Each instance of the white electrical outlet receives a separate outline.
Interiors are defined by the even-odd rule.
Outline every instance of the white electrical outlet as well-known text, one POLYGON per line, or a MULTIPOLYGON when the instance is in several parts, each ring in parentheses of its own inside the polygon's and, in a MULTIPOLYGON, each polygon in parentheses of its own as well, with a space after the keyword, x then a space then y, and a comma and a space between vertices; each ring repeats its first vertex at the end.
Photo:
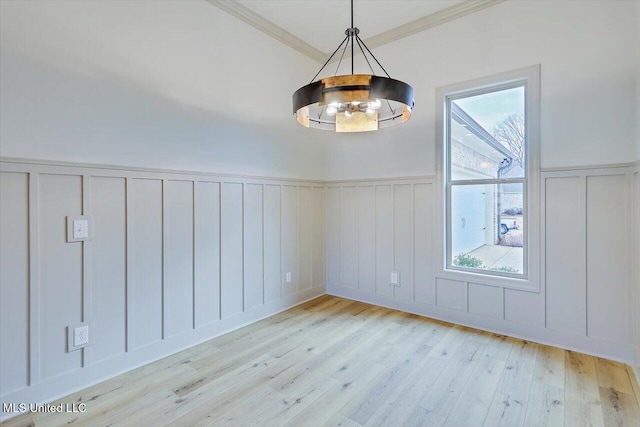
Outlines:
POLYGON ((89 341, 89 329, 88 325, 86 325, 74 329, 74 347, 77 347, 88 343, 89 341))
POLYGON ((292 281, 292 273, 290 272, 286 272, 285 279, 286 283, 291 283, 292 281))
POLYGON ((397 271, 392 271, 390 274, 390 285, 397 286, 399 286, 399 272, 397 271))
POLYGON ((74 325, 67 326, 68 337, 67 335, 67 343, 68 351, 71 352, 85 347, 90 345, 89 324, 85 322, 74 325))

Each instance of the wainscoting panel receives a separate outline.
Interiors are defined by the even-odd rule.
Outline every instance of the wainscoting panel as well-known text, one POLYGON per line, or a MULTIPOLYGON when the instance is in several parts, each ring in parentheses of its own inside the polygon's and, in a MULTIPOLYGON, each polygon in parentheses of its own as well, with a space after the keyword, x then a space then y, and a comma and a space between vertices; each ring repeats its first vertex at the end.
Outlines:
POLYGON ((223 319, 243 312, 243 184, 224 182, 221 187, 222 192, 221 235, 221 313, 223 319))
POLYGON ((129 328, 131 344, 130 349, 140 348, 159 341, 163 339, 163 185, 163 181, 159 179, 137 179, 132 180, 130 202, 126 205, 131 207, 128 216, 127 222, 131 224, 127 238, 132 255, 130 264, 128 268, 131 280, 127 280, 127 289, 129 293, 128 304, 130 304, 131 324, 129 328))
POLYGON ((313 287, 324 287, 325 281, 326 266, 325 257, 325 188, 314 187, 312 191, 312 206, 311 211, 312 219, 311 228, 312 254, 311 252, 312 284, 313 287))
POLYGON ((414 295, 415 301, 433 305, 435 293, 435 281, 433 271, 433 261, 434 256, 433 245, 433 211, 435 204, 432 184, 417 184, 413 186, 414 192, 414 212, 413 216, 414 222, 414 231, 413 235, 414 241, 414 295))
POLYGON ((394 269, 403 272, 400 276, 399 286, 393 286, 394 297, 414 301, 414 243, 413 190, 412 185, 394 185, 394 269))
POLYGON ((633 198, 629 183, 633 169, 627 166, 606 167, 545 171, 541 173, 541 200, 531 208, 540 210, 540 246, 541 272, 532 272, 531 277, 541 280, 528 289, 511 286, 476 275, 454 274, 438 277, 439 266, 434 264, 437 243, 445 233, 438 220, 435 177, 329 183, 327 191, 331 194, 327 219, 327 238, 343 238, 339 247, 327 246, 328 272, 339 270, 346 272, 341 278, 330 275, 327 282, 328 293, 400 309, 461 324, 538 341, 624 361, 633 360, 633 349, 629 327, 632 323, 631 288, 632 269, 630 259, 632 248, 630 209, 633 198), (351 273, 353 238, 357 243, 359 271, 357 278, 351 273), (390 286, 390 272, 399 270, 401 286, 390 286), (375 276, 375 293, 371 293, 370 277, 372 263, 375 276), (354 193, 357 197, 357 215, 352 215, 354 193), (350 229, 358 230, 357 238, 350 229), (331 253, 340 248, 341 254, 331 253))
POLYGON ((327 284, 330 283, 338 287, 342 287, 341 276, 341 249, 340 245, 341 239, 341 207, 340 203, 341 195, 340 196, 341 189, 338 187, 329 187, 326 191, 326 242, 327 284))
POLYGON ((468 298, 469 312, 480 315, 492 317, 499 319, 504 319, 504 292, 502 288, 498 287, 469 283, 468 286, 468 298))
POLYGON ((205 325, 220 319, 220 202, 220 182, 196 182, 196 197, 195 204, 196 208, 195 225, 195 278, 194 303, 196 328, 205 325))
POLYGON ((341 192, 340 214, 341 222, 340 246, 341 262, 341 276, 340 281, 344 287, 358 288, 359 277, 358 266, 358 211, 357 206, 358 202, 357 195, 357 188, 354 186, 350 187, 342 187, 341 192))
POLYGON ((299 274, 297 291, 301 291, 312 287, 313 282, 312 271, 312 232, 311 228, 313 220, 312 215, 313 202, 312 197, 313 195, 311 187, 303 186, 298 186, 297 209, 297 243, 298 265, 297 270, 299 274))
POLYGON ((360 186, 358 189, 358 204, 357 208, 358 212, 357 226, 358 236, 358 287, 360 291, 375 292, 375 264, 376 260, 375 253, 375 209, 374 186, 360 186))
POLYGON ((68 164, 5 160, 0 163, 0 228, 0 261, 4 267, 0 274, 0 302, 3 315, 1 343, 3 350, 0 362, 0 395, 2 402, 44 402, 108 378, 271 315, 325 292, 325 183, 290 180, 68 164), (90 241, 66 243, 66 216, 83 214, 92 217, 93 231, 90 241), (67 328, 81 322, 89 322, 91 345, 83 350, 67 352, 67 328), (294 280, 283 289, 286 270, 291 272, 294 280))
POLYGON ((468 303, 468 285, 466 282, 437 278, 436 281, 436 305, 442 307, 460 311, 467 311, 468 303))
POLYGON ((590 176, 586 177, 587 193, 587 285, 588 335, 620 342, 630 342, 630 272, 631 234, 631 225, 626 214, 631 203, 626 174, 612 174, 600 176, 590 176))
POLYGON ((169 337, 186 331, 194 327, 194 286, 193 257, 194 226, 193 222, 194 214, 194 201, 193 182, 186 181, 166 180, 165 185, 164 222, 164 311, 165 335, 169 337))
POLYGON ((13 350, 0 352, 0 367, 10 367, 10 369, 0 369, 0 392, 4 394, 26 388, 29 380, 29 217, 29 175, 25 173, 0 172, 0 200, 12 202, 1 204, 0 225, 0 266, 11 266, 11 268, 0 268, 0 302, 0 309, 3 317, 13 320, 0 322, 0 348, 13 350))
POLYGON ((287 295, 295 293, 299 286, 299 271, 297 271, 298 260, 297 217, 297 186, 286 185, 282 187, 282 269, 286 280, 282 281, 283 291, 283 295, 287 295), (286 279, 287 272, 291 274, 291 282, 287 284, 286 279))
POLYGON ((39 339, 37 343, 40 357, 39 364, 41 380, 45 380, 70 371, 80 368, 82 363, 81 352, 67 352, 66 334, 67 326, 81 321, 83 308, 82 299, 83 278, 82 269, 82 242, 66 243, 66 215, 82 215, 82 175, 64 175, 44 174, 40 177, 39 196, 39 252, 48 256, 39 256, 39 267, 40 279, 39 290, 36 294, 40 304, 31 308, 39 311, 39 339))
MULTIPOLYGON (((394 208, 393 185, 380 185, 375 187, 375 215, 376 223, 375 236, 376 276, 375 290, 376 294, 383 296, 393 297, 393 288, 390 284, 390 274, 394 269, 394 208)), ((329 286, 333 285, 328 283, 329 286)))
POLYGON ((281 280, 282 276, 281 261, 281 186, 277 185, 265 185, 264 188, 264 288, 264 298, 265 302, 275 301, 281 298, 282 294, 282 289, 281 280))
POLYGON ((244 309, 249 310, 262 304, 264 299, 263 266, 263 184, 245 184, 244 201, 244 309))
POLYGON ((99 224, 99 227, 95 227, 92 241, 86 243, 85 247, 91 251, 90 256, 92 260, 90 276, 90 302, 93 331, 96 343, 85 351, 85 363, 95 363, 126 352, 126 296, 127 289, 126 272, 126 179, 115 177, 91 177, 90 182, 90 214, 95 224, 99 224))
POLYGON ((547 242, 545 254, 546 278, 546 327, 584 335, 586 331, 586 258, 584 253, 586 218, 584 185, 581 177, 558 177, 545 179, 546 207, 545 237, 547 242))

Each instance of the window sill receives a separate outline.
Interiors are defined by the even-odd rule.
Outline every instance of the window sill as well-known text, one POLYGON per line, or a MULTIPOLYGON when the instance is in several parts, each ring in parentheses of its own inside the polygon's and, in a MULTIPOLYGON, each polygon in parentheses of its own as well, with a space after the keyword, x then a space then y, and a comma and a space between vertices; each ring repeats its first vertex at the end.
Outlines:
POLYGON ((440 278, 466 282, 483 285, 510 289, 535 293, 540 293, 539 281, 533 280, 531 276, 519 278, 486 274, 478 273, 471 271, 465 271, 450 269, 441 269, 436 276, 440 278))

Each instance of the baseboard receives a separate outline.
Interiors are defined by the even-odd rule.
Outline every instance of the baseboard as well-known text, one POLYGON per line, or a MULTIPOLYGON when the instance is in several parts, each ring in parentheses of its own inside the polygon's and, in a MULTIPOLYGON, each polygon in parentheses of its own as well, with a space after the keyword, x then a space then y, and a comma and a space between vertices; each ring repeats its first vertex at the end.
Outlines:
MULTIPOLYGON (((316 298, 325 294, 325 288, 321 286, 316 286, 265 304, 248 311, 203 326, 135 350, 89 366, 62 374, 32 386, 5 395, 0 398, 1 404, 20 403, 46 404, 74 393, 184 350, 277 314, 316 298)), ((21 413, 8 413, 3 410, 0 414, 0 422, 19 415, 21 413)))
POLYGON ((419 304, 414 302, 396 299, 354 289, 343 289, 327 288, 327 294, 415 314, 451 323, 551 346, 587 354, 631 365, 634 360, 634 349, 631 345, 592 337, 578 335, 534 325, 477 315, 472 313, 449 309, 432 305, 419 304))

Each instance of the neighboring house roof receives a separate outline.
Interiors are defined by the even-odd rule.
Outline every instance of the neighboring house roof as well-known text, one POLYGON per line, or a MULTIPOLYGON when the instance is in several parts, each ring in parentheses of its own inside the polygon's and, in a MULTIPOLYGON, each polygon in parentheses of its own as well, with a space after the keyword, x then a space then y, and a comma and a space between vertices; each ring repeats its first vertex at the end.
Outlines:
MULTIPOLYGON (((461 108, 455 103, 455 102, 451 102, 451 116, 454 121, 465 128, 470 133, 478 139, 492 148, 506 158, 510 159, 514 159, 516 155, 494 138, 491 134, 472 118, 461 108)), ((468 141, 463 138, 457 138, 461 143, 468 145, 480 152, 486 155, 486 150, 482 150, 482 147, 477 147, 478 144, 473 144, 473 141, 468 141)), ((494 152, 492 158, 498 153, 494 152)))

